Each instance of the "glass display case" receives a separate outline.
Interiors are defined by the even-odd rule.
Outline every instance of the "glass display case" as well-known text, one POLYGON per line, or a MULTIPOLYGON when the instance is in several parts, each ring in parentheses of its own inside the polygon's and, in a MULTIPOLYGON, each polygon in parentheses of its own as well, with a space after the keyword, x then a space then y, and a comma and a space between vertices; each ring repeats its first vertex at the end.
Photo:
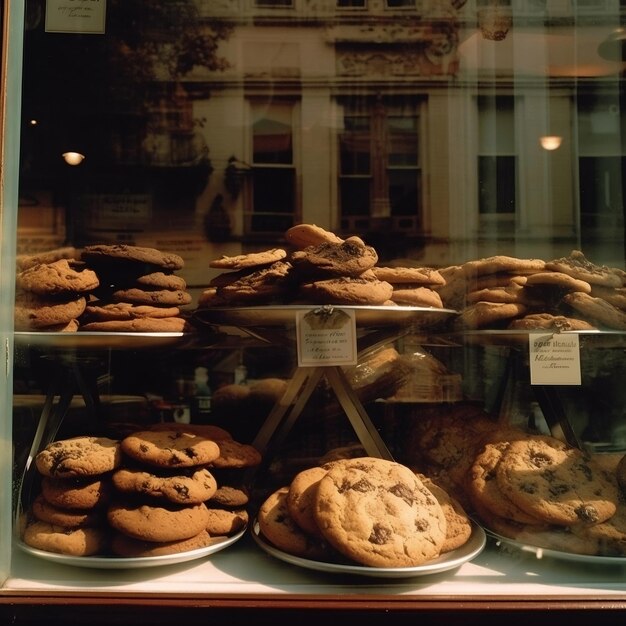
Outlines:
POLYGON ((71 619, 101 624, 268 620, 312 614, 364 623, 456 620, 487 625, 512 617, 616 623, 626 606, 626 418, 622 382, 626 359, 624 7, 618 0, 3 0, 2 7, 0 321, 4 348, 0 427, 0 615, 9 624, 71 619), (363 552, 355 546, 361 522, 340 538, 321 496, 340 481, 332 506, 349 491, 378 494, 369 508, 356 498, 341 514, 374 521, 363 552), (321 471, 309 503, 313 530, 286 504, 308 470, 321 471), (400 534, 401 556, 387 554, 385 533, 400 534), (347 488, 349 472, 363 472, 355 487, 347 488), (378 479, 382 466, 402 477, 378 479), (190 496, 203 475, 203 496, 190 496))

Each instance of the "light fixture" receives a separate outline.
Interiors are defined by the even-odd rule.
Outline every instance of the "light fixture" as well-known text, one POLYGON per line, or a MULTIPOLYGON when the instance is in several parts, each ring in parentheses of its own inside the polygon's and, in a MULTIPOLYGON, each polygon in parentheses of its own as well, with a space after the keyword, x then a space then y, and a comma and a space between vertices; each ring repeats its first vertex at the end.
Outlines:
POLYGON ((557 149, 561 146, 562 140, 562 136, 550 135, 540 136, 540 143, 543 149, 549 151, 553 151, 557 149))
POLYGON ((611 61, 624 62, 626 59, 626 28, 617 28, 608 35, 606 39, 599 44, 598 49, 598 53, 601 58, 611 61))
POLYGON ((75 151, 67 151, 62 154, 63 158, 68 165, 75 166, 80 165, 85 158, 85 155, 75 151))

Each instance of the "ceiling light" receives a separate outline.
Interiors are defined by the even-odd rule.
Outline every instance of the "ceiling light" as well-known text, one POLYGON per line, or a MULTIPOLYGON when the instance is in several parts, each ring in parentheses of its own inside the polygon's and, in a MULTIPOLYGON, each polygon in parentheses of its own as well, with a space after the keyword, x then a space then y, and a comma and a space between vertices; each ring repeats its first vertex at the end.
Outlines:
POLYGON ((562 137, 554 135, 548 135, 540 137, 540 143, 543 149, 550 151, 555 150, 559 148, 562 142, 562 137))
POLYGON ((73 151, 69 151, 62 154, 63 158, 68 165, 75 166, 81 164, 85 157, 84 155, 78 152, 73 151))

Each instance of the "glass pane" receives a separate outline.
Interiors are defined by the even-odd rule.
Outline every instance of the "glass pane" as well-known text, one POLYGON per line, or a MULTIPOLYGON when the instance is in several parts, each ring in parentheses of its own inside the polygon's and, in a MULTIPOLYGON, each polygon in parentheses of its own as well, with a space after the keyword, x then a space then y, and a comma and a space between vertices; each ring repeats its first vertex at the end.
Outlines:
POLYGON ((370 199, 370 180, 367 178, 344 178, 340 181, 341 215, 348 216, 369 215, 370 199))
POLYGON ((418 173, 414 170, 391 170, 388 175, 389 177, 389 195, 392 215, 396 216, 417 215, 419 206, 418 195, 418 173))
POLYGON ((270 163, 291 164, 293 160, 292 131, 292 106, 288 104, 269 104, 265 105, 254 105, 253 110, 253 124, 252 128, 253 138, 253 162, 258 163, 270 163))
POLYGON ((259 168, 255 166, 253 180, 254 209, 255 213, 263 212, 274 213, 292 213, 294 210, 294 173, 292 169, 272 168, 259 168))

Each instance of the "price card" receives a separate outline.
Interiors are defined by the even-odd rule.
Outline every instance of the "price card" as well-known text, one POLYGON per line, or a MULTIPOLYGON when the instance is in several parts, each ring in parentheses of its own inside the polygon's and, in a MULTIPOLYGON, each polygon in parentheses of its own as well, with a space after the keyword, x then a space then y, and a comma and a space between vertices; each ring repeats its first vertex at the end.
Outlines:
POLYGON ((296 324, 298 363, 299 367, 318 366, 356 365, 357 360, 356 321, 354 311, 341 309, 333 307, 321 307, 313 309, 296 312, 296 324))
POLYGON ((578 335, 557 333, 529 333, 529 352, 530 378, 531 384, 542 385, 581 385, 580 352, 579 339, 578 335))
POLYGON ((106 0, 46 0, 45 27, 46 32, 68 33, 105 34, 106 0))

